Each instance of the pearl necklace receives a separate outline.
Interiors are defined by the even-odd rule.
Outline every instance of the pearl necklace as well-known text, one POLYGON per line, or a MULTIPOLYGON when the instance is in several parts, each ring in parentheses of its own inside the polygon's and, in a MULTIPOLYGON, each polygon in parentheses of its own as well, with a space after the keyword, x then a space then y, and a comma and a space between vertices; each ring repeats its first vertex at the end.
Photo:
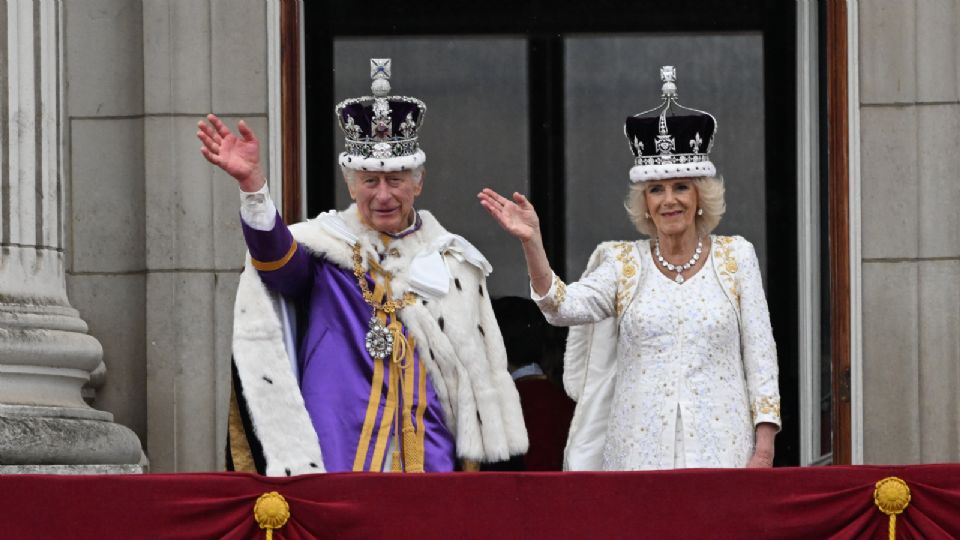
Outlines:
POLYGON ((672 272, 678 272, 674 280, 677 284, 682 284, 684 280, 682 273, 695 265, 698 261, 702 252, 702 239, 698 238, 698 242, 697 247, 691 259, 687 262, 680 265, 675 265, 665 260, 661 253, 659 238, 656 242, 655 247, 655 253, 656 259, 661 266, 672 272))

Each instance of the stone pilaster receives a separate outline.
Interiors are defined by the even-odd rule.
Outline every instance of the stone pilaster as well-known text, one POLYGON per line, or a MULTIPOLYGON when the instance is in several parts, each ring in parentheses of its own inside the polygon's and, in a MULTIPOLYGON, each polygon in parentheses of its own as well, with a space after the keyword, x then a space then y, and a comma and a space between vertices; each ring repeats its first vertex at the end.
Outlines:
POLYGON ((66 465, 73 471, 103 472, 113 470, 130 473, 141 460, 140 442, 131 430, 112 422, 111 414, 88 407, 81 394, 92 374, 102 372, 102 348, 67 299, 64 260, 64 210, 62 97, 61 2, 57 0, 0 0, 0 187, 0 388, 0 472, 54 472, 66 465))

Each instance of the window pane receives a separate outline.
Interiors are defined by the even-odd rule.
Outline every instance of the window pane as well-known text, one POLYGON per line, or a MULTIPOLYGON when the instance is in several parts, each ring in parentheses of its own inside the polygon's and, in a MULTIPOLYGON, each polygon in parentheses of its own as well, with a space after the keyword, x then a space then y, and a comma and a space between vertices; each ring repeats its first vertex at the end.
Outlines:
POLYGON ((718 131, 711 157, 725 180, 727 211, 716 233, 742 235, 755 245, 765 279, 766 208, 765 201, 763 43, 760 33, 729 34, 643 35, 607 37, 570 37, 565 40, 567 255, 567 273, 571 281, 580 275, 596 243, 613 239, 632 239, 638 237, 622 205, 629 187, 628 172, 634 160, 622 132, 625 118, 658 105, 660 93, 659 66, 674 65, 677 69, 680 104, 713 113, 717 119, 718 131))
MULTIPOLYGON (((336 39, 334 45, 335 95, 338 100, 370 94, 369 57, 392 57, 392 93, 413 96, 423 100, 428 107, 419 141, 427 157, 423 194, 417 200, 418 208, 430 210, 450 232, 462 235, 481 250, 494 267, 494 273, 488 278, 491 295, 526 295, 528 290, 525 264, 519 244, 499 228, 477 202, 476 195, 482 187, 490 187, 502 193, 529 192, 527 96, 527 51, 525 38, 428 37, 424 38, 388 38, 336 39)), ((338 208, 345 208, 350 202, 345 183, 337 183, 336 197, 338 208)), ((331 129, 335 129, 336 153, 342 151, 342 136, 331 113, 331 129)), ((331 157, 331 167, 337 168, 335 155, 331 157)))

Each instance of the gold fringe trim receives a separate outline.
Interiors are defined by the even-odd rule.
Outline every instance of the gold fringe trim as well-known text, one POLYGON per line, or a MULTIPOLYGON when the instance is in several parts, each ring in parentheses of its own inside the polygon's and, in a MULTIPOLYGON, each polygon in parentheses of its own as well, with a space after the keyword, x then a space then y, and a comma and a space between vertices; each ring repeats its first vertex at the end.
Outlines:
POLYGON ((419 443, 418 434, 415 430, 414 423, 413 399, 414 393, 414 379, 413 344, 412 338, 406 352, 406 365, 404 369, 404 387, 403 426, 402 433, 404 468, 405 472, 424 473, 424 453, 423 448, 419 443))

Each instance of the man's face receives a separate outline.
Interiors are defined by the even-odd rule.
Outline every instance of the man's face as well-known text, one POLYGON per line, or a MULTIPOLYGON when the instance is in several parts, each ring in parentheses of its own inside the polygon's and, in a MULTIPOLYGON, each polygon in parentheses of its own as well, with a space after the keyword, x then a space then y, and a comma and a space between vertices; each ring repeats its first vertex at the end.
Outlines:
POLYGON ((416 181, 411 171, 386 172, 368 171, 359 171, 354 174, 354 182, 348 182, 348 188, 352 199, 356 201, 361 216, 364 222, 377 231, 387 233, 397 233, 411 225, 413 220, 413 206, 415 198, 422 192, 422 181, 416 181))

